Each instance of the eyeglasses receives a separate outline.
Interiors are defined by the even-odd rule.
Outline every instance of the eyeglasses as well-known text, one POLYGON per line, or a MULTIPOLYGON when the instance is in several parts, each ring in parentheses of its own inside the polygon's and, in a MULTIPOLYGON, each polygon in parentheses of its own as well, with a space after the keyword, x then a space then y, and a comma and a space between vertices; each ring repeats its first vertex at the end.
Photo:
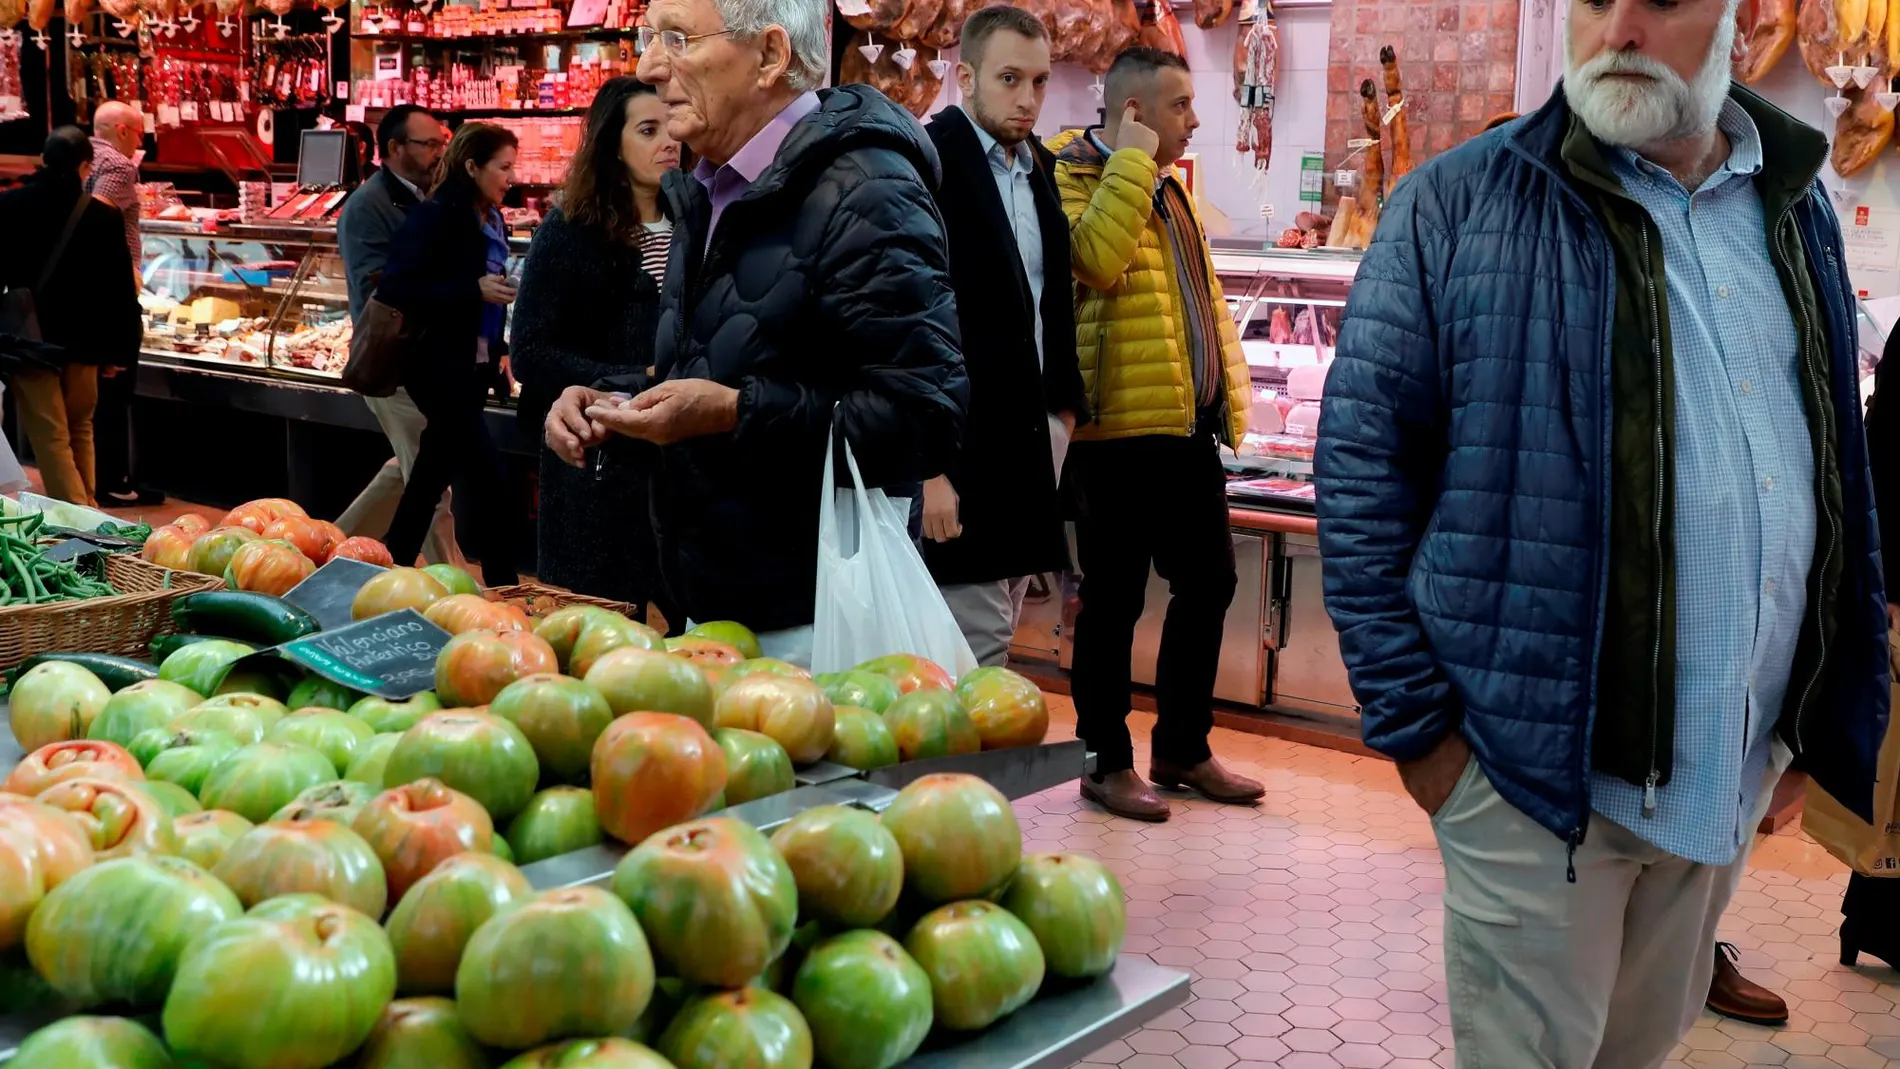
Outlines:
POLYGON ((725 30, 693 35, 689 35, 677 30, 657 30, 649 26, 642 26, 636 29, 636 54, 644 55, 657 40, 666 55, 681 55, 691 43, 705 39, 723 36, 732 31, 725 30))
POLYGON ((445 146, 447 143, 446 139, 438 138, 427 139, 405 138, 406 143, 430 149, 436 149, 445 146))

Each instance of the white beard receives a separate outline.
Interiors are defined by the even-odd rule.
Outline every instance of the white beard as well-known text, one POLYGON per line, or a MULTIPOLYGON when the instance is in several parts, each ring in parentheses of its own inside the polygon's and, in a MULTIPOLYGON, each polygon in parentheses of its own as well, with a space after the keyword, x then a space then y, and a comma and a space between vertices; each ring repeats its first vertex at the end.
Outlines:
POLYGON ((1634 149, 1701 136, 1714 129, 1729 91, 1732 48, 1736 31, 1735 3, 1729 3, 1702 66, 1689 83, 1664 64, 1634 51, 1605 51, 1578 67, 1567 29, 1564 89, 1570 107, 1594 136, 1605 143, 1634 149), (1605 77, 1612 74, 1645 75, 1649 81, 1605 77))

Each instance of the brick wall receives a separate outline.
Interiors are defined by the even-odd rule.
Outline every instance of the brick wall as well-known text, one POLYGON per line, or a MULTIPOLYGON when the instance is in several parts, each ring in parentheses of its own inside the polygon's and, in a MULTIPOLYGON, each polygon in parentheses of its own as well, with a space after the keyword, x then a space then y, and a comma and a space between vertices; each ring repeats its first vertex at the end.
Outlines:
POLYGON ((1388 43, 1396 49, 1404 86, 1413 160, 1417 163, 1476 134, 1491 117, 1514 108, 1520 0, 1333 0, 1327 102, 1326 160, 1329 175, 1348 156, 1347 140, 1365 137, 1358 85, 1371 77, 1383 107, 1384 85, 1378 54, 1388 43))

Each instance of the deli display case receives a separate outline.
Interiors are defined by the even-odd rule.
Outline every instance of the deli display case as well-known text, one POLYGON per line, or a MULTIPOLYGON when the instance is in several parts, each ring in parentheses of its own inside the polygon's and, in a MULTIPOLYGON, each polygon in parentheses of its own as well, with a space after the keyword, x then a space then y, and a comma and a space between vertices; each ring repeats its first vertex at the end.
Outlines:
MULTIPOLYGON (((234 369, 319 382, 337 382, 347 360, 351 333, 346 272, 333 226, 217 224, 211 228, 192 222, 149 221, 142 223, 141 306, 144 324, 143 352, 148 356, 225 370, 234 369)), ((528 247, 527 238, 511 239, 510 275, 518 275, 528 247)))
MULTIPOLYGON (((329 518, 341 513, 390 455, 388 440, 367 402, 339 381, 351 338, 346 275, 334 225, 246 224, 207 219, 143 221, 140 271, 144 332, 130 412, 141 482, 174 497, 223 508, 258 497, 289 496, 329 518), (206 438, 245 443, 242 449, 206 450, 206 438)), ((496 383, 483 416, 508 468, 508 493, 532 517, 540 435, 522 430, 509 386, 496 383)), ((519 274, 529 242, 512 238, 509 274, 519 274)))

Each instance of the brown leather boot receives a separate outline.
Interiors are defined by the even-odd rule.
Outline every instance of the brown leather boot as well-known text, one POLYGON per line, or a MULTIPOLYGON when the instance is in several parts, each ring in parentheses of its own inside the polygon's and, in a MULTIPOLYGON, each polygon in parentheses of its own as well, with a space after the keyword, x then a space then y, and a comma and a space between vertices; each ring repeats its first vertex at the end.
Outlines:
POLYGON ((1211 758, 1190 768, 1182 768, 1157 760, 1152 763, 1150 778, 1158 786, 1169 789, 1188 789, 1198 793, 1212 801, 1229 804, 1252 804, 1264 796, 1266 790, 1262 784, 1229 771, 1216 760, 1211 758))
POLYGON ((1734 963, 1740 957, 1737 948, 1727 942, 1717 942, 1716 947, 1715 968, 1706 1004, 1708 1009, 1720 1015, 1750 1023, 1767 1026, 1779 1026, 1787 1023, 1789 1014, 1785 1001, 1773 992, 1749 980, 1740 974, 1734 963))
POLYGON ((1080 792, 1083 798, 1096 804, 1114 815, 1150 822, 1165 822, 1171 816, 1171 806, 1162 799, 1131 769, 1107 774, 1098 783, 1091 775, 1084 775, 1080 781, 1080 792))

